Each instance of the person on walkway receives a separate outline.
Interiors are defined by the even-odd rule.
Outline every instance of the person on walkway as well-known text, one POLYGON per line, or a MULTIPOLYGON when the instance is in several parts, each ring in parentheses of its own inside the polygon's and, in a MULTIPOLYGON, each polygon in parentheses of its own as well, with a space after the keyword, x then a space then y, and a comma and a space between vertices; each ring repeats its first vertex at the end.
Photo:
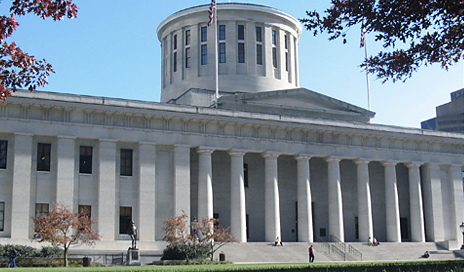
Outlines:
POLYGON ((274 246, 277 246, 279 243, 282 247, 283 245, 283 243, 281 242, 279 237, 276 237, 274 246))
POLYGON ((373 239, 372 245, 373 243, 373 246, 378 246, 379 244, 379 243, 375 237, 373 239))
POLYGON ((16 268, 17 267, 15 261, 17 254, 17 253, 13 246, 10 246, 10 251, 9 256, 10 260, 9 261, 8 268, 12 267, 16 268))
POLYGON ((368 246, 372 245, 372 242, 371 237, 369 237, 367 243, 368 246))
POLYGON ((420 257, 425 258, 429 258, 430 255, 428 251, 424 251, 426 252, 420 257))
POLYGON ((312 245, 308 248, 309 256, 309 262, 314 262, 314 249, 312 245))

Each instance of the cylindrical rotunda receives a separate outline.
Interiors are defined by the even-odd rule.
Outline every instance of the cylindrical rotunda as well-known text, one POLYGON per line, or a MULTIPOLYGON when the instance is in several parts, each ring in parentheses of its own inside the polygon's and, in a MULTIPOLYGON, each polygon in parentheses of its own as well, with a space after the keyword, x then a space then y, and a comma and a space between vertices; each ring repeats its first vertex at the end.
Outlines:
MULTIPOLYGON (((219 3, 216 10, 217 18, 217 36, 219 87, 220 92, 254 92, 295 88, 299 86, 298 62, 298 42, 302 28, 297 19, 279 10, 261 5, 237 3, 219 3)), ((215 90, 215 77, 216 71, 214 45, 214 26, 208 26, 209 16, 209 5, 201 5, 176 12, 163 21, 158 27, 157 32, 162 48, 162 83, 161 102, 167 102, 178 97, 190 88, 195 88, 211 90, 215 90)))

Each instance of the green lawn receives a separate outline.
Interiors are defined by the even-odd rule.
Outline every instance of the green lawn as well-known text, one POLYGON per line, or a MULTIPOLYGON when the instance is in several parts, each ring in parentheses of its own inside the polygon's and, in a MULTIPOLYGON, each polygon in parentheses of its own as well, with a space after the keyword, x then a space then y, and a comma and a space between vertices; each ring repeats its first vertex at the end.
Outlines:
MULTIPOLYGON (((352 262, 328 263, 314 263, 310 264, 306 263, 276 264, 236 264, 214 265, 183 265, 161 266, 145 266, 129 267, 125 266, 115 267, 73 267, 65 268, 61 267, 55 268, 18 268, 13 271, 19 272, 23 271, 27 272, 38 271, 36 272, 81 271, 85 272, 96 271, 109 272, 116 271, 132 272, 153 271, 165 272, 180 271, 282 271, 291 272, 296 271, 300 272, 307 271, 315 272, 324 271, 348 271, 381 272, 385 271, 406 272, 426 271, 437 272, 451 272, 464 271, 464 260, 451 260, 449 261, 426 261, 404 262, 362 262, 356 263, 352 262)), ((7 271, 7 268, 0 268, 0 271, 7 271)))

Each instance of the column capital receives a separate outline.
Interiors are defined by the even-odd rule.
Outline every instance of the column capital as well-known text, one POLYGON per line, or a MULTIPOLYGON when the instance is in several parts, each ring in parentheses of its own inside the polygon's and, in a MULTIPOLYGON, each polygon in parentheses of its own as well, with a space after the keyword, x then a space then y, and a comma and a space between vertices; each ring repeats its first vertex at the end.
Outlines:
POLYGON ((281 155, 280 154, 279 152, 271 151, 267 151, 263 153, 262 152, 262 156, 265 158, 277 158, 281 155))
POLYGON ((337 156, 330 156, 324 159, 328 162, 339 162, 344 158, 337 156))
POLYGON ((210 147, 203 146, 199 146, 197 149, 197 153, 207 153, 212 154, 215 150, 214 148, 210 147))
POLYGON ((174 144, 174 148, 190 148, 191 146, 190 145, 180 144, 174 144))
POLYGON ((358 158, 354 160, 355 164, 359 165, 368 164, 373 160, 366 158, 358 158))
POLYGON ((247 152, 247 150, 237 149, 232 149, 228 151, 228 154, 231 156, 244 156, 247 152))
POLYGON ((399 163, 398 161, 390 160, 383 160, 385 161, 380 161, 380 163, 384 166, 395 166, 399 163))
POLYGON ((19 132, 15 132, 14 135, 17 136, 27 136, 32 137, 35 135, 32 133, 27 133, 19 132))
POLYGON ((300 154, 295 155, 294 157, 297 161, 300 160, 310 160, 313 155, 300 153, 300 154))
POLYGON ((72 136, 62 135, 58 135, 57 138, 60 139, 76 140, 77 138, 78 137, 72 136))
POLYGON ((138 144, 141 145, 147 145, 156 146, 157 143, 155 142, 151 142, 139 141, 138 144))
POLYGON ((418 168, 424 163, 412 161, 410 162, 405 163, 405 165, 409 168, 418 168))
POLYGON ((106 139, 102 138, 98 140, 100 141, 98 142, 104 142, 113 143, 117 143, 117 140, 115 139, 106 139))

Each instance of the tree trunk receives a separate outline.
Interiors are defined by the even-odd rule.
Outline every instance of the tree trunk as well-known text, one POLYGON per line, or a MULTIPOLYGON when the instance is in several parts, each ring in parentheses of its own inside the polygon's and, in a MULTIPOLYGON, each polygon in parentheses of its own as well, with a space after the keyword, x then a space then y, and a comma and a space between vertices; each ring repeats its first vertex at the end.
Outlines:
POLYGON ((67 267, 68 267, 68 247, 65 246, 64 249, 64 266, 67 267))

